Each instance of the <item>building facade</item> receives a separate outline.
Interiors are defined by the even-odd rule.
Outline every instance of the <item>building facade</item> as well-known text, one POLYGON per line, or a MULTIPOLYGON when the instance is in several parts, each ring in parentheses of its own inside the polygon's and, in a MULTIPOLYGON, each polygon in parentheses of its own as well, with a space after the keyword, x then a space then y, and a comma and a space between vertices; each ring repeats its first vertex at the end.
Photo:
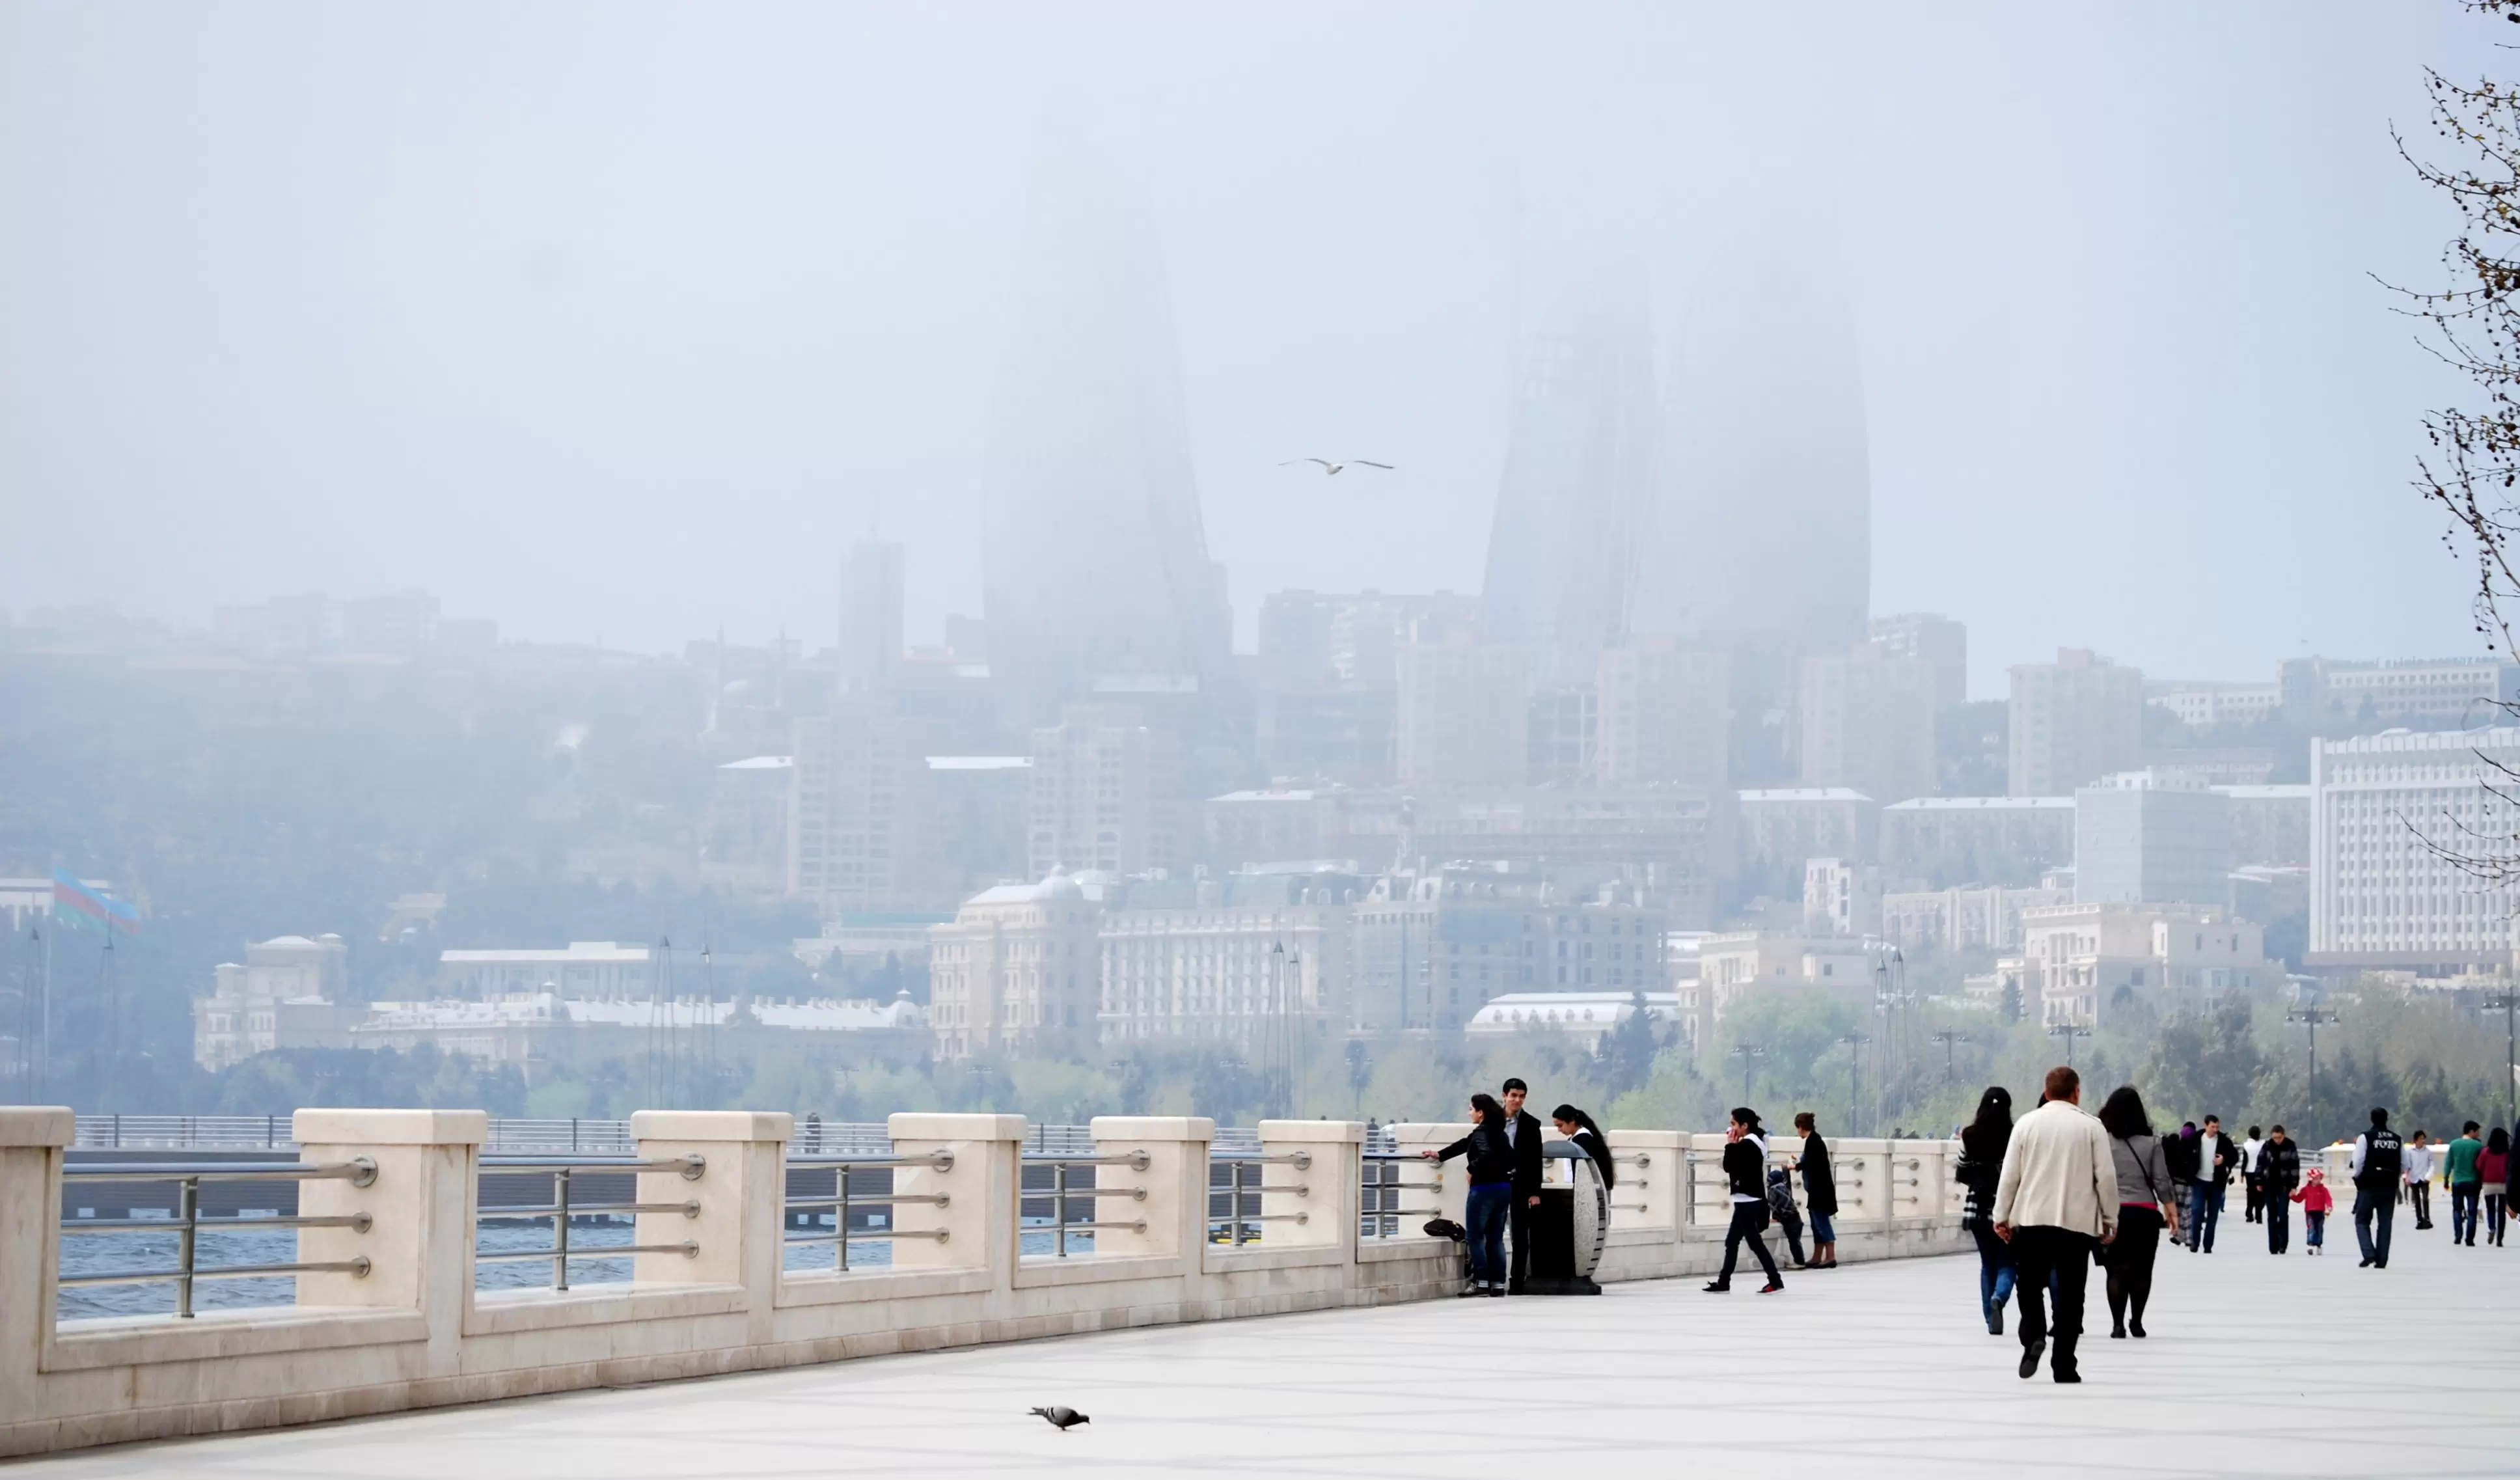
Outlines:
POLYGON ((956 1060, 985 1054, 1073 1053, 1097 1041, 1100 996, 1102 906, 1065 874, 1055 872, 1039 883, 994 886, 967 900, 952 922, 930 927, 930 1016, 939 1056, 956 1060))
POLYGON ((2520 727, 2475 731, 2399 732, 2340 740, 2312 740, 2310 945, 2305 964, 2312 969, 2407 969, 2442 976, 2479 969, 2507 970, 2512 964, 2515 890, 2491 868, 2462 864, 2461 858, 2507 856, 2520 820, 2508 768, 2520 768, 2520 727))
POLYGON ((1347 1029, 1357 1033, 1459 1029, 1495 997, 1513 991, 1664 989, 1664 912, 1633 891, 1613 886, 1582 899, 1525 867, 1456 864, 1433 868, 1396 870, 1378 879, 1355 909, 1354 974, 1347 1029))
POLYGON ((2173 903, 2228 906, 2229 875, 2234 865, 2229 796, 2172 770, 2153 768, 2114 775, 2075 792, 2075 896, 2078 904, 2173 903))
POLYGON ((215 965, 212 994, 193 1001, 195 1062, 214 1073, 260 1053, 292 1048, 337 1048, 349 1046, 348 1032, 360 1009, 347 1001, 347 951, 339 935, 328 934, 313 938, 290 935, 247 946, 244 963, 215 965))
POLYGON ((890 694, 839 695, 829 714, 796 720, 790 785, 788 869, 789 892, 813 901, 826 919, 847 913, 934 907, 943 892, 925 758, 930 727, 902 713, 890 694))
POLYGON ((1229 897, 1186 908, 1124 908, 1105 914, 1101 926, 1101 1033, 1105 1043, 1171 1041, 1229 1045, 1255 1061, 1282 1052, 1290 1038, 1320 1039, 1344 1022, 1350 993, 1352 918, 1366 882, 1349 875, 1227 879, 1229 897))
POLYGON ((1870 619, 1868 637, 1897 655, 1924 661, 1931 671, 1933 699, 1937 709, 1966 702, 1967 643, 1964 624, 1937 613, 1907 613, 1870 619))
POLYGON ((1915 798, 1880 809, 1880 855, 1886 873, 1895 878, 1918 878, 1935 887, 1984 883, 2018 887, 2035 883, 2047 870, 2070 864, 2074 855, 2075 798, 2066 796, 1915 798))
POLYGON ((1469 631, 1454 626, 1437 637, 1425 635, 1421 623, 1421 636, 1406 645, 1399 656, 1397 759, 1400 781, 1415 787, 1522 785, 1528 770, 1530 688, 1527 653, 1520 649, 1481 644, 1469 631))
POLYGON ((1933 793, 1939 789, 1935 728, 1935 671, 1925 658, 1898 655, 1886 644, 1865 643, 1842 653, 1813 654, 1802 661, 1800 725, 1801 780, 1805 786, 1847 786, 1886 804, 1933 793))
POLYGON ((2016 951, 2021 943, 2021 920, 2024 910, 2072 904, 2070 889, 1985 886, 1891 893, 1882 898, 1882 936, 1905 952, 1917 953, 1940 949, 2016 951))
POLYGON ((2108 774, 2135 768, 2140 763, 2143 682, 2139 670, 2111 663, 2087 650, 2060 650, 2055 662, 2014 665, 2010 671, 2008 793, 2017 796, 2064 795, 2108 774))
POLYGON ((1647 637, 1629 647, 1604 650, 1598 659, 1596 774, 1602 785, 1674 784, 1719 789, 1729 785, 1730 664, 1723 652, 1682 646, 1676 639, 1647 637))
POLYGON ((1063 711, 1060 724, 1033 731, 1029 793, 1028 853, 1032 875, 1043 878, 1056 870, 1134 874, 1185 867, 1191 810, 1182 801, 1179 748, 1173 735, 1143 723, 1135 709, 1125 705, 1072 704, 1063 711))
POLYGON ((571 942, 563 949, 451 949, 440 952, 440 996, 490 1002, 509 995, 547 992, 560 997, 613 1001, 645 1001, 652 995, 652 966, 651 947, 604 941, 571 942))
POLYGON ((2209 1010, 2227 991, 2246 992, 2280 980, 2281 968, 2264 959, 2261 928, 2221 909, 2178 905, 2078 904, 2028 909, 2022 915, 2025 1000, 2035 1001, 2044 1023, 2096 1025, 2104 1015, 2142 1004, 2158 1013, 2182 1009, 2209 1010))

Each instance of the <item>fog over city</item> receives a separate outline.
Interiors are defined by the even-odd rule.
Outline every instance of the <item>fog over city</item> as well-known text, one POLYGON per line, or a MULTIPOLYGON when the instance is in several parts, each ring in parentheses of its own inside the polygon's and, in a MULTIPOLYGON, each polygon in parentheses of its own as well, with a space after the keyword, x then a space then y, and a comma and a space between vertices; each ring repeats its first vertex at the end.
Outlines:
POLYGON ((2384 6, 434 6, 13 4, 0 22, 0 1095, 96 1113, 282 1115, 303 1103, 448 1104, 553 1122, 677 1104, 876 1121, 894 1109, 998 1108, 1063 1125, 1102 1112, 1441 1118, 1508 1071, 1635 1125, 1709 1128, 1732 1100, 1826 1109, 1848 1130, 1952 1129, 1989 1081, 2025 1093, 2060 1054, 2173 1110, 2289 1116, 2316 1135, 2382 1099, 2448 1121, 2510 1098, 2487 1013, 2511 992, 2520 679, 2475 573, 2511 524, 2458 523, 2427 420, 2480 400, 2415 292, 2492 291, 2436 169, 2499 169, 2438 128, 2427 69, 2463 85, 2513 70, 2493 17, 2418 0, 2384 6))

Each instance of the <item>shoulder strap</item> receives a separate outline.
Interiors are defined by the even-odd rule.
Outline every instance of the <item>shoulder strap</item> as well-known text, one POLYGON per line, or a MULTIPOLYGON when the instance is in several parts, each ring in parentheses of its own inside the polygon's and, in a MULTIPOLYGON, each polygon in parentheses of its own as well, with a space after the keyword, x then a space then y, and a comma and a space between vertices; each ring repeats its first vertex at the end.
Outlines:
MULTIPOLYGON (((2133 1146, 2131 1138, 2120 1137, 2116 1138, 2127 1145, 2130 1153, 2137 1161, 2147 1191, 2151 1193, 2157 1206, 2164 1200, 2154 1183, 2148 1160, 2133 1146)), ((2156 1148, 2160 1144, 2156 1137, 2156 1148)))

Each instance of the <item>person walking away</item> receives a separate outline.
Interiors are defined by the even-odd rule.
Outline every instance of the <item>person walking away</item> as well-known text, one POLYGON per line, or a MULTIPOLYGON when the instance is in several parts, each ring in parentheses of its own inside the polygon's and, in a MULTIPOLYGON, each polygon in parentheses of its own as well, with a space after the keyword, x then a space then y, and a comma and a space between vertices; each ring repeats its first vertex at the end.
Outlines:
POLYGON ((2388 1128, 2386 1108, 2374 1107, 2370 1112, 2370 1127, 2355 1142, 2349 1170, 2356 1187, 2354 1217, 2362 1268, 2387 1268, 2395 1202, 2403 1168, 2402 1138, 2388 1128))
POLYGON ((1792 1266, 1799 1272, 1809 1267, 1804 1255, 1802 1237, 1803 1221, 1793 1199, 1790 1171, 1785 1167, 1771 1165, 1767 1173, 1767 1201, 1772 1221, 1781 1232, 1786 1242, 1792 1266))
POLYGON ((2244 1221, 2250 1223, 2262 1222, 2264 1214, 2263 1185, 2256 1170, 2258 1156, 2264 1144, 2261 1128, 2252 1125, 2241 1144, 2241 1172, 2245 1195, 2244 1221))
POLYGON ((1512 1154, 1513 1196, 1509 1205, 1510 1264, 1508 1292, 1522 1294, 1529 1262, 1529 1216, 1539 1204, 1544 1176, 1543 1134, 1540 1121, 1522 1108, 1529 1090, 1522 1078, 1508 1078, 1500 1089, 1506 1117, 1504 1132, 1512 1154))
POLYGON ((2325 1182, 2324 1171, 2315 1168, 2310 1171, 2308 1183, 2291 1194, 2291 1200, 2301 1202, 2304 1208, 2306 1255, 2316 1256, 2323 1253, 2323 1230, 2326 1219, 2333 1206, 2333 1196, 2325 1182))
POLYGON ((1603 1134, 1590 1115, 1571 1104, 1560 1104, 1552 1113, 1552 1119, 1560 1137, 1584 1150, 1594 1161, 1605 1192, 1615 1188, 1616 1180, 1615 1159, 1603 1134))
POLYGON ((2282 1124, 2273 1125, 2257 1160, 2263 1184, 2269 1253, 2281 1256, 2289 1251, 2292 1194, 2301 1183, 2300 1147, 2289 1139, 2282 1124))
POLYGON ((2105 1296, 2112 1318, 2111 1338, 2146 1337, 2143 1316, 2148 1302, 2160 1237, 2166 1228, 2176 1239, 2178 1225, 2166 1159, 2137 1090, 2129 1084, 2112 1092, 2097 1114, 2100 1125, 2108 1133, 2119 1200, 2117 1236, 2104 1250, 2105 1296))
POLYGON ((1742 1105, 1732 1110, 1722 1165, 1730 1190, 1732 1216, 1726 1234, 1724 1263, 1717 1278, 1703 1287, 1708 1293, 1729 1291, 1742 1242, 1747 1241, 1768 1278, 1760 1293, 1776 1293, 1783 1288, 1778 1268, 1761 1235, 1768 1220, 1765 1171, 1768 1158, 1767 1144, 1754 1110, 1742 1105))
POLYGON ((1993 1211, 1997 1188, 2012 1128, 2008 1090, 1990 1086, 1982 1095, 1972 1123, 1960 1133, 1961 1155, 1954 1172, 1966 1190, 1962 1222, 1976 1243, 1980 1259, 1981 1317, 1991 1335, 2003 1335, 2003 1310, 2014 1289, 2015 1268, 2008 1244, 1995 1233, 1993 1211))
POLYGON ((2481 1189, 2478 1162, 2484 1145, 2478 1138, 2479 1124, 2471 1120, 2464 1124, 2460 1136, 2445 1147, 2444 1160, 2452 1209, 2453 1245, 2474 1243, 2481 1189))
POLYGON ((2190 1250, 2212 1254, 2216 1231, 2226 1198, 2227 1187, 2238 1160, 2238 1149, 2222 1129, 2218 1116, 2208 1114, 2195 1140, 2196 1168, 2192 1185, 2186 1236, 2190 1250))
POLYGON ((2414 1228, 2419 1231, 2433 1228, 2429 1205, 2430 1179, 2434 1162, 2434 1154, 2427 1132, 2418 1128, 2406 1148, 2403 1177, 2414 1214, 2414 1228))
POLYGON ((1508 1118, 1497 1100, 1481 1092, 1470 1098, 1471 1131, 1440 1151, 1429 1147, 1420 1154, 1438 1162, 1458 1156, 1466 1156, 1467 1192, 1464 1221, 1471 1280, 1462 1296, 1503 1296, 1508 1274, 1502 1241, 1512 1195, 1512 1152, 1503 1132, 1508 1118))
POLYGON ((1805 1197, 1813 1237, 1811 1269, 1834 1270, 1837 1264, 1833 1219, 1837 1210, 1832 1169, 1826 1144, 1818 1132, 1815 1113, 1807 1111, 1796 1114, 1794 1125, 1804 1136, 1802 1151, 1791 1164, 1804 1178, 1805 1197))
POLYGON ((2503 1245, 2507 1210, 2506 1195, 2511 1170, 2511 1138, 2504 1129, 2498 1126, 2489 1133, 2477 1160, 2488 1244, 2498 1247, 2503 1245))
POLYGON ((2108 1135, 2080 1105, 2081 1081, 2073 1067, 2059 1065, 2046 1075, 2047 1101, 2015 1125, 2000 1177, 1994 1213, 1996 1233, 2009 1244, 2016 1263, 2023 1355, 2017 1371, 2024 1379, 2034 1376, 2052 1330, 2051 1375, 2058 1384, 2080 1382, 2076 1352, 2082 1328, 2088 1275, 2094 1253, 2116 1237, 2119 1197, 2108 1135), (2052 1327, 2047 1307, 2051 1293, 2054 1309, 2052 1327))

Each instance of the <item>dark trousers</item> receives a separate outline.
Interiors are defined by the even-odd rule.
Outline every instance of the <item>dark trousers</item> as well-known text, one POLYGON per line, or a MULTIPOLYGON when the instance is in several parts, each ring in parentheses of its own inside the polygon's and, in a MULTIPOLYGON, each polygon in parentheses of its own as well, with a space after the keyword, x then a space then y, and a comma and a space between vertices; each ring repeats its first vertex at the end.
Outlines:
POLYGON ((2188 1211, 2187 1244, 2192 1251, 2200 1247, 2207 1252, 2212 1252, 2219 1216, 2225 1201, 2225 1188, 2221 1184, 2201 1181, 2191 1185, 2188 1211))
POLYGON ((2453 1242, 2473 1242, 2477 1225, 2481 1183, 2456 1183, 2450 1186, 2453 1242))
POLYGON ((2256 1177, 2244 1178, 2245 1199, 2244 1222, 2258 1222, 2263 1212, 2263 1186, 2256 1177))
POLYGON ((2088 1280, 2095 1240, 2086 1233, 2054 1227, 2016 1227, 2009 1242, 2017 1272, 2016 1295, 2020 1308, 2020 1339, 2027 1348, 2052 1336, 2051 1370, 2064 1374, 2077 1371, 2075 1353, 2081 1331, 2088 1280), (2052 1321, 2047 1306, 2051 1295, 2054 1307, 2052 1321))
POLYGON ((2504 1244, 2506 1219, 2505 1194, 2498 1189, 2484 1193, 2484 1209, 2486 1230, 2489 1243, 2499 1247, 2504 1244))
POLYGON ((2270 1186, 2266 1194, 2265 1211, 2269 1250, 2272 1255, 2288 1253, 2291 1204, 2288 1190, 2270 1186))
POLYGON ((2384 1267, 2388 1260, 2395 1204, 2391 1188, 2376 1189, 2357 1188, 2353 1214, 2358 1241, 2363 1259, 2384 1267))
POLYGON ((1518 1294, 1524 1287, 1529 1265, 1529 1219, 1534 1210, 1530 1205, 1530 1194, 1518 1190, 1510 1199, 1509 1219, 1511 1235, 1508 1289, 1518 1294))
POLYGON ((1786 1243, 1793 1265, 1801 1267, 1807 1264, 1801 1234, 1801 1227, 1798 1221, 1791 1222, 1778 1220, 1779 1230, 1786 1243))
POLYGON ((2105 1294, 2114 1327, 2123 1327, 2131 1315, 2136 1325, 2140 1328, 2153 1281, 2154 1267, 2164 1222, 2156 1207, 2121 1205, 2117 1235, 2102 1253, 2106 1261, 2105 1294))
POLYGON ((1718 1283, 1729 1284, 1736 1267, 1739 1250, 1744 1241, 1748 1243, 1770 1283, 1781 1283, 1778 1268, 1762 1236, 1767 1211, 1763 1203, 1735 1202, 1726 1236, 1725 1257, 1718 1283))
POLYGON ((1505 1277, 1502 1239, 1507 1221, 1506 1206, 1513 1200, 1509 1185, 1493 1185, 1469 1188, 1465 1200, 1464 1221, 1471 1280, 1482 1285, 1502 1282, 1505 1277))
POLYGON ((2429 1202, 2429 1181, 2409 1181, 2408 1186, 2415 1217, 2415 1226, 2418 1230, 2431 1228, 2432 1224, 2429 1202))

